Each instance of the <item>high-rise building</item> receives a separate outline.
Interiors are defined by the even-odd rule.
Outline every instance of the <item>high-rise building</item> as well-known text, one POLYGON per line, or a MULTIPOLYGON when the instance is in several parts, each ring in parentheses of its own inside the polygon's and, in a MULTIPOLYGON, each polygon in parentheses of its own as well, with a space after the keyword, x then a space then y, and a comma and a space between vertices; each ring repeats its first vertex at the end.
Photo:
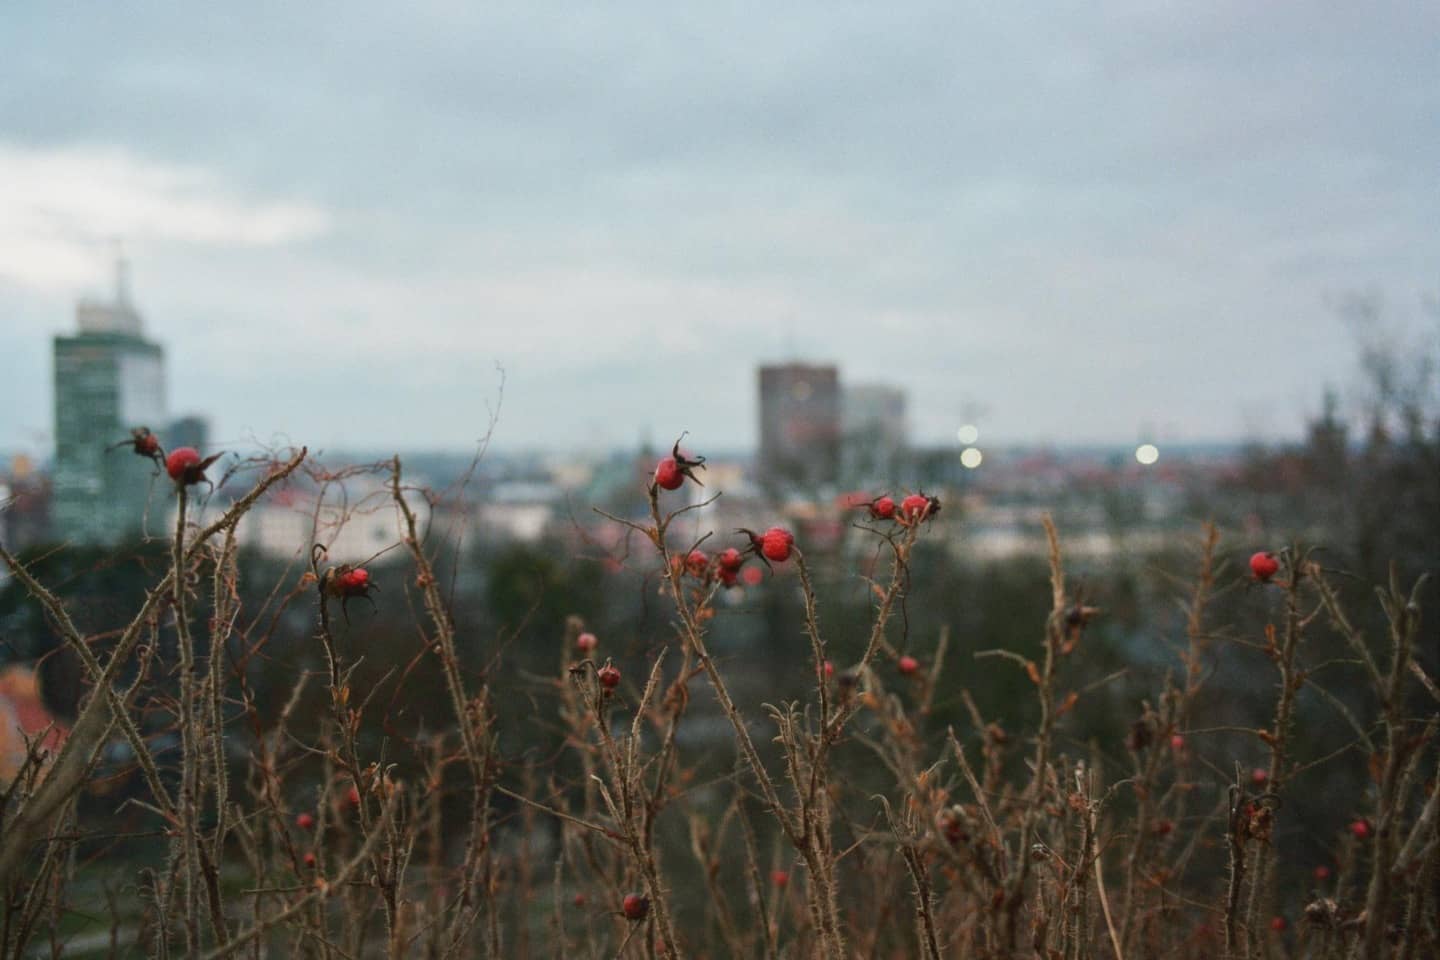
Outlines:
POLYGON ((114 544, 141 530, 154 465, 125 447, 111 451, 107 448, 128 436, 132 428, 146 426, 159 430, 164 424, 166 409, 163 349, 144 337, 142 318, 130 300, 125 261, 116 264, 116 288, 113 302, 82 299, 76 309, 78 332, 54 337, 55 458, 52 511, 53 531, 58 538, 84 543, 114 544))
POLYGON ((209 445, 209 421, 203 417, 195 415, 188 415, 176 419, 163 429, 162 440, 166 449, 171 450, 187 446, 204 452, 209 445))
POLYGON ((760 476, 762 483, 773 486, 792 486, 808 489, 835 484, 839 479, 841 438, 839 373, 834 365, 782 364, 759 368, 760 476))
POLYGON ((906 395, 902 389, 886 385, 871 384, 844 387, 842 395, 842 471, 846 484, 858 487, 872 486, 887 487, 897 483, 908 441, 906 417, 906 395))

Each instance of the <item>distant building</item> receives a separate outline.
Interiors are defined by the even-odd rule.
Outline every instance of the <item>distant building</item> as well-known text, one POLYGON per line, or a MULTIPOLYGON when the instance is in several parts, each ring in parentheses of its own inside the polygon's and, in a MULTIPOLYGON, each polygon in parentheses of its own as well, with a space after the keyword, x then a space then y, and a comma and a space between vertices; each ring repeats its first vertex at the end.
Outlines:
POLYGON ((115 544, 141 528, 154 466, 124 447, 107 453, 108 446, 126 438, 133 427, 163 428, 166 414, 163 348, 143 336, 142 317, 130 301, 124 260, 118 262, 114 301, 81 300, 76 309, 78 333, 54 337, 55 459, 52 512, 53 532, 58 538, 86 543, 115 544))
POLYGON ((209 445, 209 423, 205 418, 194 416, 185 416, 174 420, 164 427, 161 436, 161 442, 168 451, 187 446, 206 453, 209 445))
POLYGON ((841 402, 838 371, 834 365, 783 364, 759 368, 760 459, 758 465, 759 480, 769 486, 791 486, 809 489, 835 484, 839 481, 841 442, 841 402))
POLYGON ((842 471, 847 485, 860 486, 892 487, 899 482, 902 463, 908 443, 906 416, 906 395, 902 389, 885 385, 858 385, 845 387, 842 394, 842 471))

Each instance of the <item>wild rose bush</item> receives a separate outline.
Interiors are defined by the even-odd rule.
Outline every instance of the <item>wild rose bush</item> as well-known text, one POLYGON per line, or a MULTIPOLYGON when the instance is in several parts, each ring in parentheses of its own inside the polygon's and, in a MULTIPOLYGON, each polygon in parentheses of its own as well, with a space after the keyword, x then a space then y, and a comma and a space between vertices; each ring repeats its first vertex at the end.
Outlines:
POLYGON ((383 465, 406 565, 331 564, 324 543, 296 544, 310 569, 258 592, 241 589, 236 526, 254 505, 303 474, 328 491, 354 475, 320 470, 303 449, 253 466, 250 491, 208 521, 198 509, 214 460, 137 430, 132 447, 170 478, 177 511, 167 558, 129 620, 85 634, 66 603, 7 550, 0 557, 84 671, 86 692, 61 748, 39 736, 0 802, 1 956, 78 953, 82 942, 109 956, 670 957, 1420 957, 1440 955, 1440 792, 1436 788, 1437 687, 1416 654, 1422 635, 1417 585, 1391 581, 1376 592, 1386 631, 1370 634, 1332 572, 1304 547, 1260 550, 1242 576, 1227 573, 1217 531, 1205 529, 1183 597, 1184 627, 1168 670, 1135 707, 1123 743, 1088 736, 1075 719, 1115 678, 1093 676, 1088 638, 1105 606, 1067 579, 1061 535, 1048 521, 1050 595, 1035 597, 1037 631, 967 666, 970 685, 1003 671, 1024 678, 1035 699, 1033 729, 1006 729, 945 672, 950 639, 910 637, 906 607, 935 601, 912 591, 926 538, 964 535, 963 526, 938 533, 939 497, 875 495, 853 518, 880 558, 865 574, 874 604, 862 643, 842 659, 831 641, 803 540, 778 520, 765 530, 686 535, 701 506, 673 493, 702 479, 705 458, 673 448, 635 498, 649 509, 607 520, 644 547, 626 560, 658 580, 673 629, 668 642, 641 661, 589 628, 582 609, 552 638, 555 668, 546 678, 508 670, 500 638, 475 637, 455 613, 437 569, 447 545, 424 528, 398 458, 383 465), (808 648, 804 677, 774 678, 773 689, 807 692, 750 710, 731 688, 768 667, 718 656, 710 644, 721 597, 760 577, 800 596, 804 634, 766 639, 808 648), (1348 818, 1319 864, 1286 861, 1295 797, 1323 783, 1348 818), (373 603, 409 612, 403 669, 365 674, 350 618, 373 603), (1228 692, 1211 683, 1219 665, 1240 658, 1271 692, 1263 726, 1239 722, 1228 692), (309 643, 319 668, 288 677, 280 691, 260 687, 253 666, 281 643, 309 643), (1227 610, 1259 604, 1266 622, 1255 634, 1226 628, 1227 610), (727 750, 688 732, 708 712, 728 729, 727 750), (545 729, 554 750, 512 749, 515 729, 545 729), (282 614, 309 609, 307 637, 281 637, 282 614), (936 697, 964 703, 964 724, 937 724, 936 697), (505 715, 515 685, 541 691, 523 716, 505 715), (1318 704, 1329 712, 1325 729, 1297 734, 1318 704), (1367 776, 1326 782, 1327 771, 1360 764, 1367 776))

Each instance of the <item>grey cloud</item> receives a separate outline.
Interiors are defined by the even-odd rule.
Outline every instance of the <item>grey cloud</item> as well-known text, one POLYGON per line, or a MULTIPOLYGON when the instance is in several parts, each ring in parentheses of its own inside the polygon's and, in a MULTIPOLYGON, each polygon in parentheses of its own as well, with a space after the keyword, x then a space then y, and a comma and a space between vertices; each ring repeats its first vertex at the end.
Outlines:
MULTIPOLYGON (((1241 430, 1248 408, 1285 404, 1277 429, 1294 429, 1293 396, 1348 372, 1349 347, 1323 302, 1328 292, 1375 282, 1403 298, 1433 281, 1437 253, 1440 75, 1432 54, 1440 13, 1410 4, 1133 4, 983 5, 590 5, 543 12, 532 5, 265 5, 220 14, 200 7, 96 8, 82 16, 34 3, 0 13, 0 139, 38 144, 117 143, 144 157, 212 168, 251 194, 317 204, 333 218, 326 237, 275 252, 136 250, 141 294, 177 354, 203 370, 211 357, 270 358, 268 369, 226 367, 175 385, 203 395, 223 423, 347 438, 352 427, 324 404, 307 411, 253 395, 253 377, 323 373, 326 396, 384 398, 372 427, 459 446, 471 438, 428 412, 475 402, 470 376, 498 360, 514 371, 510 441, 576 442, 594 434, 572 411, 613 422, 617 443, 671 417, 739 443, 753 436, 752 363, 797 348, 840 361, 854 375, 909 383, 920 429, 938 437, 967 398, 989 401, 1001 436, 1129 437, 1145 419, 1206 437, 1241 430), (425 397, 390 379, 430 363, 425 397), (680 390, 691 394, 682 411, 653 410, 680 390), (256 335, 289 337, 279 354, 256 335)), ((55 328, 68 323, 68 303, 50 300, 55 328)), ((0 447, 20 429, 0 412, 0 447)))

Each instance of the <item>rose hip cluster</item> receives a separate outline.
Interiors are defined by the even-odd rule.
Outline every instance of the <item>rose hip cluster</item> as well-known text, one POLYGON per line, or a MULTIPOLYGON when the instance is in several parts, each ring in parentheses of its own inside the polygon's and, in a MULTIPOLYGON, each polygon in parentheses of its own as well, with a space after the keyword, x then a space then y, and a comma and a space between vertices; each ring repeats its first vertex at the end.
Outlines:
POLYGON ((677 556, 671 559, 677 573, 707 583, 718 582, 727 587, 735 587, 743 577, 746 583, 753 586, 759 582, 761 574, 757 568, 744 569, 749 556, 755 556, 769 569, 772 563, 782 563, 790 559, 794 551, 794 535, 778 525, 760 533, 742 528, 736 532, 746 534, 750 542, 743 550, 729 547, 712 556, 700 549, 693 549, 683 557, 677 556))
MULTIPOLYGON (((676 573, 707 582, 717 581, 727 587, 736 586, 745 563, 751 555, 757 556, 766 567, 789 560, 796 548, 792 532, 776 525, 760 533, 743 528, 736 532, 746 534, 750 543, 742 550, 730 546, 712 557, 697 547, 683 557, 673 557, 672 562, 676 573)), ((650 489, 653 497, 660 490, 672 491, 680 488, 687 479, 704 486, 693 471, 704 468, 706 458, 682 452, 677 438, 669 456, 661 458, 656 465, 650 489)), ((747 584, 757 582, 746 576, 747 584)))
POLYGON ((204 459, 194 447, 180 447, 166 454, 160 443, 159 437, 146 426, 132 428, 130 437, 110 446, 107 450, 112 450, 127 447, 136 455, 150 460, 159 468, 163 468, 179 488, 209 481, 205 474, 206 469, 223 455, 218 453, 204 459))
POLYGON ((929 520, 941 510, 941 503, 938 497, 928 496, 921 492, 906 495, 898 504, 889 494, 884 494, 859 505, 867 510, 870 519, 880 521, 892 521, 903 526, 909 526, 929 520))

